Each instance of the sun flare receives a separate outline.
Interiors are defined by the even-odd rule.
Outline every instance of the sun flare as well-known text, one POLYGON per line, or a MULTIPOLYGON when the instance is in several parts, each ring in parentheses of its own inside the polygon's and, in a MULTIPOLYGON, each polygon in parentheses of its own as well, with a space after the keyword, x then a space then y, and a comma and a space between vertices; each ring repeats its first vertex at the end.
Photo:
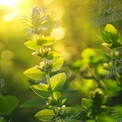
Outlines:
POLYGON ((17 4, 19 0, 0 0, 0 6, 8 6, 12 7, 16 5, 17 4))

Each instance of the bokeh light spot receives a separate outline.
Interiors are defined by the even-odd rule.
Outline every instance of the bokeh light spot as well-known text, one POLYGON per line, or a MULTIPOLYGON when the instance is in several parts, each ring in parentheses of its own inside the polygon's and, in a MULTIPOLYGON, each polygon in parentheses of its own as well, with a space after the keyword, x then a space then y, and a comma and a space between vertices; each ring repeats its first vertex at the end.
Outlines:
POLYGON ((52 36, 57 40, 58 40, 62 39, 65 35, 65 29, 61 27, 55 29, 51 32, 51 36, 52 36))

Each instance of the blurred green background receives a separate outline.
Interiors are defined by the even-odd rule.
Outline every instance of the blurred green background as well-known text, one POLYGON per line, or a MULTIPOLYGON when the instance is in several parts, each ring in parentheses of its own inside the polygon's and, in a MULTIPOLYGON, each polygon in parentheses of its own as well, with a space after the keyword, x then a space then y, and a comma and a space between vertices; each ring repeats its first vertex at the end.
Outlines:
MULTIPOLYGON (((89 48, 101 48, 101 41, 99 37, 99 30, 105 26, 105 23, 99 26, 100 27, 95 27, 91 22, 91 17, 97 17, 98 1, 92 2, 89 0, 82 1, 80 0, 23 0, 10 1, 4 0, 5 2, 0 1, 0 81, 1 85, 0 90, 1 95, 14 95, 18 100, 17 105, 14 110, 8 114, 1 114, 7 121, 14 122, 38 122, 38 120, 34 118, 34 114, 45 106, 41 106, 43 105, 44 101, 37 96, 31 91, 29 87, 33 82, 26 77, 23 73, 25 70, 39 63, 39 58, 31 55, 32 52, 24 46, 24 42, 28 40, 28 37, 25 30, 25 26, 23 23, 23 16, 28 16, 32 7, 36 5, 45 8, 53 10, 56 14, 57 18, 59 21, 59 27, 53 30, 51 34, 58 40, 55 43, 53 48, 62 54, 66 61, 65 66, 66 67, 68 66, 66 65, 76 61, 78 62, 72 64, 76 66, 81 64, 77 61, 81 60, 81 53, 84 49, 89 48)), ((65 95, 68 99, 74 102, 73 105, 80 104, 81 98, 88 95, 90 90, 96 87, 92 80, 86 83, 80 79, 76 77, 73 82, 71 81, 73 76, 67 82, 65 88, 69 88, 71 94, 73 87, 76 92, 73 91, 74 95, 71 95, 67 92, 65 95)), ((110 23, 114 24, 119 30, 122 30, 121 19, 110 23)), ((116 5, 121 0, 116 0, 116 5)), ((67 104, 72 105, 70 102, 67 104)), ((118 12, 122 10, 118 9, 118 12)), ((72 74, 72 70, 70 73, 72 74)))

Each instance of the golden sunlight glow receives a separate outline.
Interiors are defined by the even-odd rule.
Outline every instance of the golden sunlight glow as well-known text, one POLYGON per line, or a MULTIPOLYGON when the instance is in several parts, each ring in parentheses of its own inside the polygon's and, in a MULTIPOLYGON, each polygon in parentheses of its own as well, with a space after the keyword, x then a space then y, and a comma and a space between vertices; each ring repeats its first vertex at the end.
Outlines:
POLYGON ((19 1, 20 0, 0 0, 0 5, 3 6, 8 6, 12 7, 16 5, 19 1))
POLYGON ((3 20, 7 22, 12 21, 17 15, 17 13, 13 12, 13 13, 3 16, 3 20))

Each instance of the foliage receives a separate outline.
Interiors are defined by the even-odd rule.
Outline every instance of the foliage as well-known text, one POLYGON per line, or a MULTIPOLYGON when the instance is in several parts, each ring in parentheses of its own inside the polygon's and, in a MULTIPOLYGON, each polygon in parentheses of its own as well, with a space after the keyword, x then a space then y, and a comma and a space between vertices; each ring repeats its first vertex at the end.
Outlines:
MULTIPOLYGON (((104 41, 103 45, 107 48, 108 52, 103 52, 102 50, 92 49, 88 49, 82 53, 83 60, 79 63, 71 66, 74 71, 74 69, 85 79, 90 79, 96 82, 96 87, 94 87, 94 91, 90 92, 89 98, 82 98, 81 107, 81 111, 73 107, 68 107, 65 105, 66 99, 63 98, 60 90, 64 85, 67 78, 66 74, 64 72, 60 71, 63 65, 64 59, 57 52, 53 51, 50 47, 56 40, 52 37, 43 35, 41 31, 37 34, 35 30, 31 35, 31 39, 24 44, 35 52, 31 54, 39 56, 41 60, 40 64, 25 71, 24 74, 33 79, 39 81, 39 84, 33 85, 31 87, 32 90, 43 99, 45 99, 45 104, 48 106, 36 113, 35 117, 42 121, 53 122, 69 122, 92 121, 98 122, 103 121, 109 121, 113 122, 116 117, 109 118, 110 114, 115 112, 119 115, 119 109, 117 112, 116 106, 109 106, 108 103, 111 97, 109 91, 114 97, 114 92, 121 91, 122 86, 121 77, 121 45, 122 47, 121 37, 116 28, 112 24, 107 24, 104 31, 100 32, 101 37, 104 41), (97 57, 96 56, 96 50, 102 55, 97 57), (83 73, 85 69, 86 70, 90 70, 88 74, 83 73), (99 72, 98 68, 101 68, 103 72, 99 72)), ((40 26, 41 22, 38 16, 43 16, 43 13, 41 9, 35 6, 32 12, 32 15, 35 14, 34 18, 30 19, 38 19, 38 23, 40 26)), ((32 24, 35 29, 36 24, 32 23, 32 24)))
MULTIPOLYGON (((63 64, 64 60, 58 53, 52 50, 49 46, 50 46, 54 43, 55 39, 54 38, 50 36, 46 36, 42 35, 41 30, 39 34, 34 31, 32 35, 32 36, 31 40, 26 42, 25 44, 26 46, 34 51, 32 54, 39 56, 41 59, 41 60, 40 64, 25 71, 24 74, 31 78, 35 80, 40 80, 40 83, 36 85, 31 86, 32 90, 41 97, 45 99, 47 107, 47 109, 44 109, 38 112, 35 116, 36 117, 42 121, 65 121, 70 121, 72 118, 75 122, 75 117, 77 117, 78 113, 78 111, 71 107, 67 107, 64 105, 66 100, 67 99, 62 98, 61 94, 59 91, 63 86, 66 80, 67 75, 63 72, 59 72, 63 64), (71 115, 74 114, 73 116, 71 115)), ((39 13, 43 10, 39 9, 41 8, 35 7, 32 12, 32 15, 35 17, 31 19, 39 19, 36 17, 40 16, 43 16, 43 13, 39 13), (34 16, 37 15, 39 16, 34 16)), ((32 23, 34 28, 36 25, 33 23, 32 23)), ((39 23, 41 23, 40 20, 39 23)))

